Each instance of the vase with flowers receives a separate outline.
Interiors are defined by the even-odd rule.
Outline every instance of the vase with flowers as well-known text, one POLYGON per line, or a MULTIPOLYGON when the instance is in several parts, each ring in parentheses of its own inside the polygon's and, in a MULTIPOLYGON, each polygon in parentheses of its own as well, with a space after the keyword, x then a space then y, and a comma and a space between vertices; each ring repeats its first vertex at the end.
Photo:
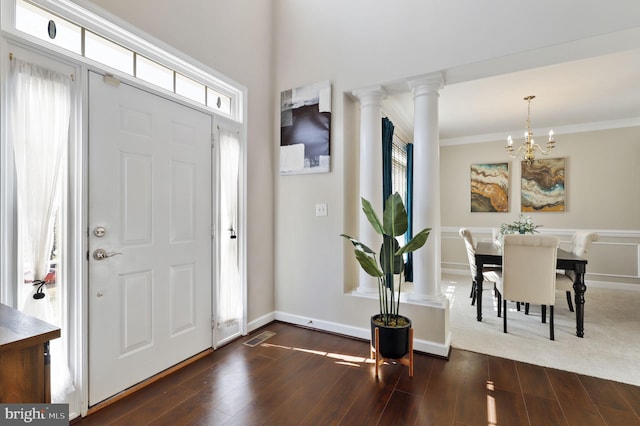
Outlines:
POLYGON ((535 225, 531 217, 530 216, 526 216, 521 213, 520 212, 519 219, 511 223, 505 223, 501 224, 500 231, 498 236, 497 245, 502 246, 504 235, 509 234, 532 234, 540 232, 536 229, 543 225, 535 225))

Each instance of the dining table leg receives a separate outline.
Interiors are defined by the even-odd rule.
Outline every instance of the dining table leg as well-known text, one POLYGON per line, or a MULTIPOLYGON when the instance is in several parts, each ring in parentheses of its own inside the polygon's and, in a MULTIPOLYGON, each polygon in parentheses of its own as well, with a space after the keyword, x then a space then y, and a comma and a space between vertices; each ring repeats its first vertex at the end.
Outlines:
POLYGON ((586 286, 584 282, 584 265, 576 265, 575 276, 573 287, 575 296, 576 331, 576 336, 583 338, 584 336, 584 310, 586 286))
POLYGON ((482 301, 483 281, 483 277, 482 264, 478 262, 476 266, 477 272, 473 285, 475 286, 476 303, 477 313, 477 321, 482 321, 482 301))

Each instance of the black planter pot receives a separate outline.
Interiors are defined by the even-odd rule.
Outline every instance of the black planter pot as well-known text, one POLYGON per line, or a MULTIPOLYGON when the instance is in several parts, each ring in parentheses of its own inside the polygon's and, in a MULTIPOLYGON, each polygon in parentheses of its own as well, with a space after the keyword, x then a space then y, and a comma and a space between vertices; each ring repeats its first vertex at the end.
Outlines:
POLYGON ((409 349, 409 331, 411 327, 411 319, 401 316, 400 317, 405 319, 407 324, 399 327, 388 327, 383 325, 377 324, 375 320, 381 317, 379 314, 371 317, 371 341, 374 348, 375 348, 375 332, 376 326, 379 330, 379 351, 381 356, 385 358, 395 359, 399 359, 406 355, 409 349))

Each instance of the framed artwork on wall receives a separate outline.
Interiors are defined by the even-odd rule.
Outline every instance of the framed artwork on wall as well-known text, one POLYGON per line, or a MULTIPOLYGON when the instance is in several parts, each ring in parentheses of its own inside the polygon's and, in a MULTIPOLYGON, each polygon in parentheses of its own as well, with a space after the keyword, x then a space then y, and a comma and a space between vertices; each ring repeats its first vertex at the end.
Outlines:
POLYGON ((471 188, 471 212, 508 212, 509 208, 508 196, 509 190, 509 167, 507 162, 501 163, 479 164, 472 164, 470 176, 471 188))
POLYGON ((535 212, 552 211, 554 212, 565 211, 565 158, 555 158, 551 159, 540 159, 529 162, 525 161, 521 161, 521 211, 526 212, 535 212))
POLYGON ((281 124, 280 155, 280 175, 286 175, 312 173, 322 173, 330 171, 330 141, 331 119, 331 89, 329 81, 318 83, 281 92, 281 124))

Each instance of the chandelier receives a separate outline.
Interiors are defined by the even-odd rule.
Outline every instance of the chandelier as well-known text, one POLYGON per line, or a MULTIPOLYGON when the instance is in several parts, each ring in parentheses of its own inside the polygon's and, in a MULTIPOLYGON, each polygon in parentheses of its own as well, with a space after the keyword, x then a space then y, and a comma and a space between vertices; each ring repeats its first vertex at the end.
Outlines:
POLYGON ((527 119, 525 123, 525 127, 524 140, 519 148, 516 151, 513 146, 513 139, 509 134, 508 139, 508 143, 505 148, 508 154, 511 158, 515 158, 519 155, 521 151, 524 151, 524 159, 529 163, 535 159, 535 152, 537 151, 546 156, 554 147, 555 145, 554 135, 552 130, 549 131, 549 137, 547 143, 546 150, 534 142, 532 130, 530 128, 530 108, 531 102, 535 97, 533 94, 524 98, 524 100, 528 102, 528 110, 527 119))

